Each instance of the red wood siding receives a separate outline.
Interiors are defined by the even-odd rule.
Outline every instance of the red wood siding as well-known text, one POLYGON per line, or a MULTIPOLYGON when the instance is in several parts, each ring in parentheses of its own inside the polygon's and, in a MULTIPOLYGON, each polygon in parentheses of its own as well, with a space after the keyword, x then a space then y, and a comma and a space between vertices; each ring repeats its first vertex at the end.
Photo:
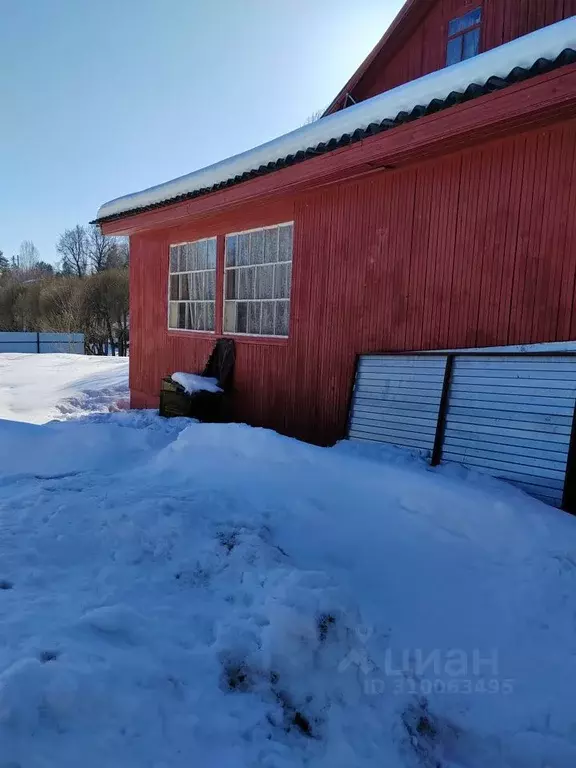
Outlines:
POLYGON ((394 87, 444 67, 446 60, 447 31, 449 21, 474 8, 483 7, 483 17, 481 31, 481 51, 485 51, 540 28, 576 14, 576 0, 463 0, 438 0, 401 46, 396 52, 393 39, 385 46, 359 81, 351 90, 351 94, 356 101, 361 101, 394 87))
POLYGON ((295 219, 290 339, 284 342, 237 340, 236 418, 320 443, 329 443, 343 435, 356 354, 374 351, 412 350, 567 340, 576 338, 575 293, 576 241, 576 120, 496 142, 414 166, 312 191, 271 206, 247 206, 227 215, 164 231, 131 237, 131 386, 134 406, 155 405, 161 377, 178 369, 202 370, 214 338, 166 331, 168 244, 182 239, 295 219))

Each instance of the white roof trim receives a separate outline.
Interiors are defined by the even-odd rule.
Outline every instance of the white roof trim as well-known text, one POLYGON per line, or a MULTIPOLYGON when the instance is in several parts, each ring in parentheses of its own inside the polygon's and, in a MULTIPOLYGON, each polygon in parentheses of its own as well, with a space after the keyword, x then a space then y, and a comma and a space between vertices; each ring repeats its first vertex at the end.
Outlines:
POLYGON ((98 219, 120 214, 210 187, 288 156, 350 133, 386 119, 394 119, 402 111, 409 112, 418 105, 426 106, 434 99, 444 100, 451 92, 464 91, 471 83, 483 86, 492 75, 504 78, 516 67, 530 68, 539 58, 556 59, 565 48, 576 48, 576 16, 541 29, 472 58, 402 85, 295 130, 255 148, 186 175, 153 187, 115 199, 102 205, 97 214, 98 219))

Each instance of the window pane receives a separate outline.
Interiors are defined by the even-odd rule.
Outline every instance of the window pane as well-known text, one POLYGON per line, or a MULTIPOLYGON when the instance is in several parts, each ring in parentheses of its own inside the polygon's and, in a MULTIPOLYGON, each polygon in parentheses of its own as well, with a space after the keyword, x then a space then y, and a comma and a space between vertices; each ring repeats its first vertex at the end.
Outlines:
POLYGON ((197 269, 205 269, 207 266, 207 243, 204 239, 204 241, 197 242, 197 269))
POLYGON ((253 274, 254 270, 246 268, 237 270, 237 277, 239 285, 238 288, 238 297, 242 299, 249 299, 254 298, 254 290, 253 285, 254 281, 253 274))
POLYGON ((247 302, 238 302, 236 305, 236 332, 241 333, 247 333, 247 322, 248 306, 247 302))
POLYGON ((260 266, 256 268, 256 288, 255 297, 259 299, 269 299, 273 297, 273 289, 274 265, 268 265, 264 266, 260 266))
POLYGON ((190 271, 195 268, 194 265, 194 253, 195 243, 187 243, 181 246, 182 251, 181 262, 181 271, 190 271))
POLYGON ((248 293, 247 298, 255 298, 255 286, 256 280, 257 268, 254 267, 250 269, 244 270, 247 274, 247 287, 248 293))
POLYGON ((288 336, 289 310, 289 304, 285 301, 275 302, 276 309, 275 330, 275 335, 288 336))
POLYGON ((250 239, 250 264, 262 264, 264 261, 264 232, 261 230, 251 232, 250 239))
POLYGON ((230 299, 237 298, 237 278, 238 270, 232 269, 226 271, 226 275, 225 280, 226 284, 225 291, 225 298, 230 299))
POLYGON ((216 275, 215 271, 211 271, 206 273, 205 278, 205 293, 204 298, 210 300, 215 300, 215 279, 216 275))
POLYGON ((293 229, 292 225, 279 228, 279 261, 292 261, 292 247, 293 229))
POLYGON ((474 57, 479 53, 480 39, 480 27, 464 34, 463 51, 463 59, 468 59, 474 57))
POLYGON ((178 318, 178 304, 175 302, 170 302, 169 309, 169 328, 177 328, 178 318))
POLYGON ((179 276, 170 276, 170 299, 175 300, 179 299, 179 276))
POLYGON ((248 327, 248 333, 260 335, 261 303, 256 301, 249 302, 248 327))
POLYGON ((457 37, 448 41, 447 48, 447 52, 446 65, 450 66, 459 62, 462 60, 462 36, 457 37))
POLYGON ((449 24, 448 31, 449 36, 455 35, 467 30, 476 25, 481 24, 481 8, 475 9, 462 16, 452 20, 449 24))
POLYGON ((237 265, 244 266, 249 264, 249 255, 250 237, 250 233, 247 233, 238 235, 238 242, 237 265))
POLYGON ((178 246, 171 246, 171 272, 179 272, 179 258, 180 258, 178 246))
POLYGON ((459 18, 454 19, 449 22, 448 31, 448 35, 451 36, 455 35, 462 31, 462 26, 461 28, 462 21, 462 17, 457 17, 459 18))
POLYGON ((180 246, 173 246, 173 251, 171 257, 174 267, 173 272, 180 272, 180 246))
POLYGON ((180 328, 185 329, 186 325, 186 310, 187 304, 181 301, 178 305, 178 320, 177 327, 180 328))
POLYGON ((275 302, 269 301, 265 302, 262 302, 262 312, 261 333, 264 335, 274 335, 274 330, 275 302))
POLYGON ((215 327, 215 308, 214 303, 207 303, 206 306, 206 330, 213 331, 215 327))
POLYGON ((264 230, 265 238, 265 263, 277 262, 278 258, 278 227, 264 230))
POLYGON ((225 251, 226 251, 225 257, 227 266, 236 266, 237 248, 237 238, 236 234, 231 236, 227 236, 226 239, 225 251))
POLYGON ((180 288, 180 293, 179 298, 182 300, 187 300, 190 298, 189 285, 189 276, 186 274, 182 274, 179 276, 180 288))
POLYGON ((207 241, 207 267, 211 269, 216 269, 217 242, 216 238, 212 238, 207 241))
POLYGON ((201 303, 197 303, 196 308, 197 315, 196 319, 197 323, 197 330, 205 330, 206 328, 205 318, 206 312, 206 308, 205 304, 201 303))
POLYGON ((179 271, 186 271, 190 269, 189 265, 189 261, 190 243, 187 243, 180 246, 180 258, 179 271))
POLYGON ((280 298, 287 299, 289 296, 289 264, 279 264, 275 266, 274 279, 274 298, 280 298))
POLYGON ((224 321, 224 332, 234 332, 236 329, 236 306, 235 302, 225 302, 224 321))
POLYGON ((178 247, 179 249, 179 271, 184 273, 187 269, 187 244, 183 244, 178 247))
POLYGON ((190 254, 186 260, 187 265, 188 263, 188 268, 191 272, 199 268, 199 264, 200 260, 198 249, 198 243, 190 243, 190 254))
POLYGON ((196 279, 195 292, 194 298, 201 300, 206 299, 205 287, 206 277, 206 272, 199 272, 195 274, 196 279))
POLYGON ((196 306, 198 306, 198 330, 206 330, 207 328, 206 320, 207 308, 207 303, 200 303, 196 306))

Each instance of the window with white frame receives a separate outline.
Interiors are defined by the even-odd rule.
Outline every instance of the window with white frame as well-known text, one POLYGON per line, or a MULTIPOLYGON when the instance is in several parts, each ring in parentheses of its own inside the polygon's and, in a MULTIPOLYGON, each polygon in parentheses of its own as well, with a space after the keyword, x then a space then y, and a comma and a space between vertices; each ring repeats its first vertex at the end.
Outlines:
POLYGON ((288 337, 289 322, 293 236, 293 222, 227 235, 225 253, 224 332, 241 334, 288 337))
POLYGON ((216 237, 170 246, 169 306, 168 325, 169 329, 180 330, 214 331, 215 325, 216 246, 216 237))

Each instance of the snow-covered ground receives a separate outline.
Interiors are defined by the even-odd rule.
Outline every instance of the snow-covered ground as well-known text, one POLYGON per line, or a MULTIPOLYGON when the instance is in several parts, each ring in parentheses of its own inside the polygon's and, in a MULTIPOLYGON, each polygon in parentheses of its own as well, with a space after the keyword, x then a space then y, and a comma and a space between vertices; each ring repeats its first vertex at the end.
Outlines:
POLYGON ((112 357, 98 357, 58 353, 50 354, 0 353, 0 418, 41 424, 54 419, 80 415, 84 413, 128 406, 128 358, 112 357))
MULTIPOLYGON (((37 425, 0 420, 0 768, 102 768, 412 768, 573 768, 576 764, 576 520, 494 480, 456 470, 432 471, 403 452, 346 444, 325 450, 242 425, 203 425, 181 420, 162 420, 152 412, 117 412, 37 425)), ((87 391, 78 382, 50 384, 47 370, 35 376, 51 393, 87 391)), ((102 361, 102 386, 110 388, 109 370, 102 361)), ((97 364, 93 364, 91 389, 98 389, 97 364)))

